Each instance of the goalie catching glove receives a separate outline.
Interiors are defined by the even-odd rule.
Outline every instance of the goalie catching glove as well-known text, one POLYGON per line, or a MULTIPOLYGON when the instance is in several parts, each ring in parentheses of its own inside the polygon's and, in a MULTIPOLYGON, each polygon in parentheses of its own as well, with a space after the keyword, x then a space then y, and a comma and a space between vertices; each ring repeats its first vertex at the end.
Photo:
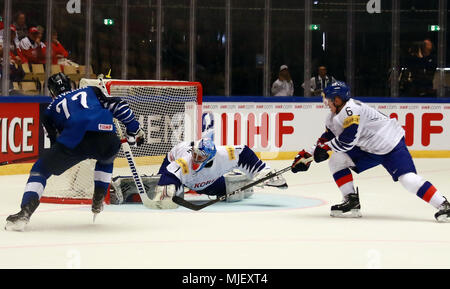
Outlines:
POLYGON ((312 155, 304 150, 303 150, 299 152, 295 158, 291 166, 291 171, 294 173, 296 173, 300 171, 306 171, 308 170, 313 159, 312 155))
POLYGON ((140 128, 135 132, 132 132, 127 130, 126 133, 127 142, 128 142, 130 146, 139 146, 143 144, 145 140, 145 135, 144 131, 140 128))

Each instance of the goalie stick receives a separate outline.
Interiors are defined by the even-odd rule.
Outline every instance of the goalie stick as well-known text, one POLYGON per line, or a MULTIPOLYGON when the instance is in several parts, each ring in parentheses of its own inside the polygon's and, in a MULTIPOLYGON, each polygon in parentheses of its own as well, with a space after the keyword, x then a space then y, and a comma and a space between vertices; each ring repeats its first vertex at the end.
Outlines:
POLYGON ((228 197, 245 190, 274 177, 282 174, 286 172, 291 169, 291 165, 273 173, 271 173, 260 179, 251 183, 247 184, 240 188, 222 196, 215 199, 199 205, 194 204, 180 197, 176 196, 176 195, 172 197, 172 201, 177 204, 186 208, 197 211, 216 203, 224 200, 228 197))
POLYGON ((142 179, 138 173, 136 167, 133 156, 130 146, 127 141, 123 134, 122 128, 116 119, 113 119, 122 144, 122 149, 125 155, 130 169, 132 173, 133 179, 137 188, 140 197, 142 202, 145 207, 152 208, 150 204, 151 202, 150 198, 147 195, 143 183, 142 179))

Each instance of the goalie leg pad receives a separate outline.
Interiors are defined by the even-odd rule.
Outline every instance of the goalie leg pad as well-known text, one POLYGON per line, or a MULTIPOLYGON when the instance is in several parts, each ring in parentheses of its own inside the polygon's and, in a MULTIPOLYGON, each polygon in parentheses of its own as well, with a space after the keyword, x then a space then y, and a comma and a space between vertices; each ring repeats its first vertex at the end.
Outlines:
MULTIPOLYGON (((158 209, 173 209, 178 208, 178 205, 174 203, 171 199, 175 191, 175 186, 157 186, 161 175, 157 175, 153 176, 141 176, 148 197, 151 201, 148 205, 149 208, 158 209)), ((114 177, 111 183, 110 194, 110 200, 111 204, 121 204, 126 203, 136 195, 139 195, 133 177, 114 177)))
MULTIPOLYGON (((245 175, 241 173, 237 172, 233 172, 224 176, 225 180, 227 194, 242 187, 251 182, 251 180, 245 175)), ((235 202, 240 201, 251 196, 254 192, 253 187, 252 187, 245 190, 237 193, 228 197, 227 197, 226 201, 229 202, 235 202)))

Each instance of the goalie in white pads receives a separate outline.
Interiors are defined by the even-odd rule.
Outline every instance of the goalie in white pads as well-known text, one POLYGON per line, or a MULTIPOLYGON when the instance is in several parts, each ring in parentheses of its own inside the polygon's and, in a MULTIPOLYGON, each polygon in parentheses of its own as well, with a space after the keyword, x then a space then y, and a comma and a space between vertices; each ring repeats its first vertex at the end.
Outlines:
MULTIPOLYGON (((173 195, 182 196, 184 192, 184 186, 199 194, 203 194, 211 196, 224 196, 227 192, 227 184, 225 180, 224 175, 236 169, 243 172, 250 179, 261 178, 270 173, 270 168, 265 162, 261 161, 251 149, 247 145, 235 146, 215 146, 212 140, 205 138, 195 142, 182 142, 175 146, 166 156, 159 170, 160 178, 156 190, 155 202, 159 203, 166 202, 170 203, 173 195)), ((286 188, 287 184, 282 175, 262 183, 266 186, 272 186, 280 188, 286 188)))
POLYGON ((301 150, 292 164, 292 172, 305 171, 309 168, 313 154, 315 162, 321 162, 329 159, 329 167, 335 181, 343 196, 343 203, 331 206, 331 216, 338 217, 346 216, 361 217, 358 191, 354 188, 351 170, 359 173, 381 164, 385 168, 395 181, 399 181, 404 188, 430 204, 438 210, 434 217, 440 222, 450 222, 450 204, 442 194, 429 182, 418 175, 411 156, 404 141, 404 130, 397 121, 386 116, 362 102, 351 99, 349 87, 343 82, 338 81, 326 87, 323 93, 324 101, 331 111, 326 120, 326 131, 318 140, 315 146, 309 151, 301 150))

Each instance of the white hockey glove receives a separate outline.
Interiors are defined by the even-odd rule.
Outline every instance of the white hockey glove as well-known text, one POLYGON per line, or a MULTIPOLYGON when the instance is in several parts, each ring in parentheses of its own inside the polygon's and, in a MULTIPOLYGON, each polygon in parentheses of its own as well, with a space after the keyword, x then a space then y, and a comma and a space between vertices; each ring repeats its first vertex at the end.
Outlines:
POLYGON ((126 134, 127 142, 128 142, 130 146, 138 146, 142 145, 145 141, 145 132, 140 128, 136 131, 138 132, 133 132, 127 131, 126 134))

